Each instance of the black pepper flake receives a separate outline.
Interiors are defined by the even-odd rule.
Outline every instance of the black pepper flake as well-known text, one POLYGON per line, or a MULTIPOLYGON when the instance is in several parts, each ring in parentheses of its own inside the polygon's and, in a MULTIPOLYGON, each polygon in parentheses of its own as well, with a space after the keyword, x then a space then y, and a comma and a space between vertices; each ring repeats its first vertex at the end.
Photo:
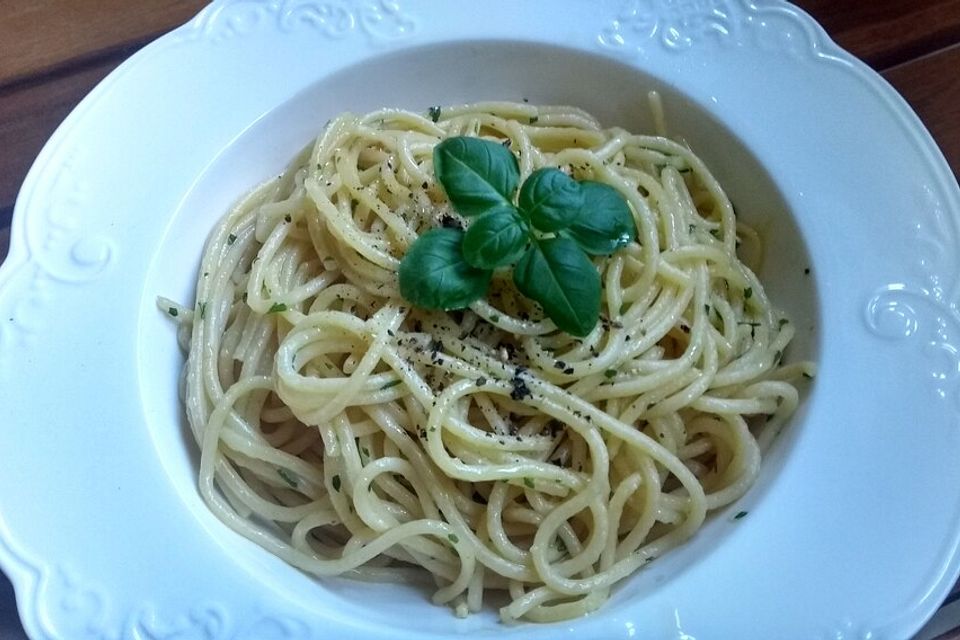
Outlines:
POLYGON ((565 362, 561 360, 556 360, 554 364, 554 367, 560 370, 563 370, 567 368, 567 366, 565 362))
POLYGON ((563 373, 567 375, 573 375, 574 373, 574 368, 572 367, 567 367, 567 368, 563 370, 563 373))
POLYGON ((809 275, 810 273, 810 268, 805 268, 804 271, 804 275, 809 275))
POLYGON ((748 511, 740 511, 734 516, 734 520, 738 520, 741 519, 747 515, 748 515, 748 511))
POLYGON ((284 219, 287 224, 288 223, 292 222, 292 218, 290 214, 288 214, 284 216, 284 219))
POLYGON ((448 214, 441 216, 440 223, 442 227, 447 228, 462 229, 463 227, 461 221, 454 217, 448 214))
POLYGON ((438 122, 441 116, 442 110, 440 106, 432 106, 428 108, 428 116, 434 123, 438 122))
POLYGON ((513 378, 511 380, 511 398, 515 400, 521 400, 532 395, 532 393, 526 383, 521 376, 523 372, 519 366, 513 378))
POLYGON ((476 381, 476 386, 480 387, 485 385, 487 381, 488 380, 484 377, 478 377, 476 381))
POLYGON ((228 235, 227 242, 228 245, 231 245, 236 241, 237 237, 236 235, 232 233, 228 235))

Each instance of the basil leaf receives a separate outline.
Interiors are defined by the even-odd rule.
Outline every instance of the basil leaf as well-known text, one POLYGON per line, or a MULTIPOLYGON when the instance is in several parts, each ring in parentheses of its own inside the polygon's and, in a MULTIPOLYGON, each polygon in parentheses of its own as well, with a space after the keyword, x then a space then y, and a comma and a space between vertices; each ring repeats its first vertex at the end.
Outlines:
POLYGON ((515 267, 513 277, 517 288, 526 296, 539 302, 547 316, 562 330, 575 336, 584 337, 595 327, 599 317, 600 301, 600 278, 598 272, 587 256, 572 239, 562 237, 555 237, 532 244, 515 267))
POLYGON ((491 277, 491 271, 474 268, 466 262, 462 253, 463 232, 458 229, 438 228, 425 232, 411 246, 402 260, 398 272, 401 295, 413 304, 422 308, 450 310, 464 308, 487 293, 491 277))
POLYGON ((558 231, 570 225, 580 213, 584 202, 584 197, 580 185, 568 175, 555 168, 542 168, 533 172, 521 186, 519 196, 519 207, 529 218, 534 227, 545 232, 558 231))
POLYGON ((494 209, 485 213, 471 223, 465 233, 463 243, 463 255, 467 262, 473 266, 484 269, 493 269, 514 263, 523 254, 528 238, 524 223, 513 206, 494 209))
POLYGON ((637 236, 634 220, 629 206, 623 196, 611 186, 593 181, 585 181, 580 183, 583 194, 584 202, 577 218, 564 232, 575 241, 586 252, 593 255, 609 255, 634 240, 637 236))
POLYGON ((502 145, 491 141, 469 137, 454 137, 444 140, 435 146, 433 153, 434 171, 455 209, 462 214, 468 216, 478 215, 497 206, 512 205, 511 200, 519 181, 519 170, 516 157, 502 145))

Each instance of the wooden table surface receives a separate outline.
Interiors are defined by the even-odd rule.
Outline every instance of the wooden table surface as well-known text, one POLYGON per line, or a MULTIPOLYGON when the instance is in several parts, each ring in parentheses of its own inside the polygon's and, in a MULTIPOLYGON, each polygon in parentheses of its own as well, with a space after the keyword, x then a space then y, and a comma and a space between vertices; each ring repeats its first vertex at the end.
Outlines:
MULTIPOLYGON (((206 2, 193 0, 8 0, 0 4, 0 239, 0 261, 6 254, 12 211, 17 192, 31 163, 53 130, 89 90, 136 50, 195 15, 206 2)), ((960 175, 960 0, 798 0, 798 4, 820 22, 836 42, 880 72, 915 109, 943 151, 955 175, 960 175)), ((953 605, 960 607, 960 589, 955 588, 942 610, 920 636, 925 639, 960 640, 960 611, 953 611, 953 605)), ((6 640, 24 637, 14 618, 10 587, 0 578, 0 636, 6 640)))

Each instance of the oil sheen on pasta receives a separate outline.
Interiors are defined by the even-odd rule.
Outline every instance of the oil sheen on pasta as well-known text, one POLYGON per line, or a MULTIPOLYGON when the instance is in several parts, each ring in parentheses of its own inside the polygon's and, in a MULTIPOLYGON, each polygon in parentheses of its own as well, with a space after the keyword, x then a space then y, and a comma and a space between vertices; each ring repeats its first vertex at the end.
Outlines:
POLYGON ((450 605, 458 616, 482 609, 488 592, 498 591, 503 621, 569 619, 601 607, 616 584, 698 532, 707 514, 741 497, 756 477, 765 445, 798 403, 797 381, 813 372, 810 363, 780 364, 795 327, 770 301, 752 269, 737 254, 761 255, 757 235, 737 221, 730 202, 703 162, 684 145, 664 137, 603 128, 588 114, 575 108, 497 102, 435 109, 426 115, 394 110, 339 117, 277 177, 253 191, 221 220, 206 243, 193 309, 161 304, 178 318, 187 355, 183 393, 189 423, 201 451, 199 487, 211 510, 225 523, 292 565, 317 576, 343 575, 373 580, 427 581, 435 603, 450 605), (546 165, 614 186, 628 200, 640 239, 608 258, 595 260, 604 284, 600 324, 583 340, 557 331, 530 300, 517 293, 508 277, 495 276, 489 295, 466 310, 448 313, 411 308, 398 294, 397 265, 418 234, 438 225, 462 225, 432 173, 432 149, 442 138, 479 135, 508 145, 520 162, 521 178, 546 165))

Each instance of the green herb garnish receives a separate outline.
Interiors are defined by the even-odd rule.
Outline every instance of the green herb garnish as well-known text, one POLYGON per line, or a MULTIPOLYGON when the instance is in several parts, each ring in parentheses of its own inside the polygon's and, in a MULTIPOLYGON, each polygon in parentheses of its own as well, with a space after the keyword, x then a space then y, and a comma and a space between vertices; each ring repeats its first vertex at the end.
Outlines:
POLYGON ((335 491, 339 492, 341 485, 341 479, 338 474, 331 477, 331 484, 335 491))
POLYGON ((625 198, 611 186, 596 182, 575 180, 555 167, 536 170, 520 186, 518 161, 509 149, 495 142, 471 137, 453 137, 438 143, 433 154, 435 173, 456 211, 472 220, 466 231, 448 228, 431 229, 420 236, 401 261, 399 276, 401 294, 409 301, 423 308, 451 310, 464 308, 486 294, 494 269, 514 265, 513 281, 519 291, 540 304, 545 314, 562 330, 580 337, 587 335, 599 320, 601 282, 590 256, 609 255, 638 237, 632 214, 625 198))
POLYGON ((529 488, 533 489, 535 487, 534 482, 531 478, 528 477, 524 477, 523 480, 524 484, 529 488))
POLYGON ((284 468, 277 468, 277 472, 280 477, 288 484, 295 489, 298 485, 298 481, 297 476, 290 472, 284 468))
POLYGON ((735 515, 733 519, 737 520, 741 519, 747 515, 748 515, 748 511, 740 511, 735 515))
POLYGON ((457 544, 459 542, 459 538, 456 534, 450 533, 447 537, 453 544, 457 544))
POLYGON ((384 384, 380 388, 380 390, 384 390, 400 385, 403 381, 399 379, 395 379, 384 384))
POLYGON ((285 311, 289 309, 285 303, 277 302, 272 305, 268 310, 268 313, 277 313, 285 311))

